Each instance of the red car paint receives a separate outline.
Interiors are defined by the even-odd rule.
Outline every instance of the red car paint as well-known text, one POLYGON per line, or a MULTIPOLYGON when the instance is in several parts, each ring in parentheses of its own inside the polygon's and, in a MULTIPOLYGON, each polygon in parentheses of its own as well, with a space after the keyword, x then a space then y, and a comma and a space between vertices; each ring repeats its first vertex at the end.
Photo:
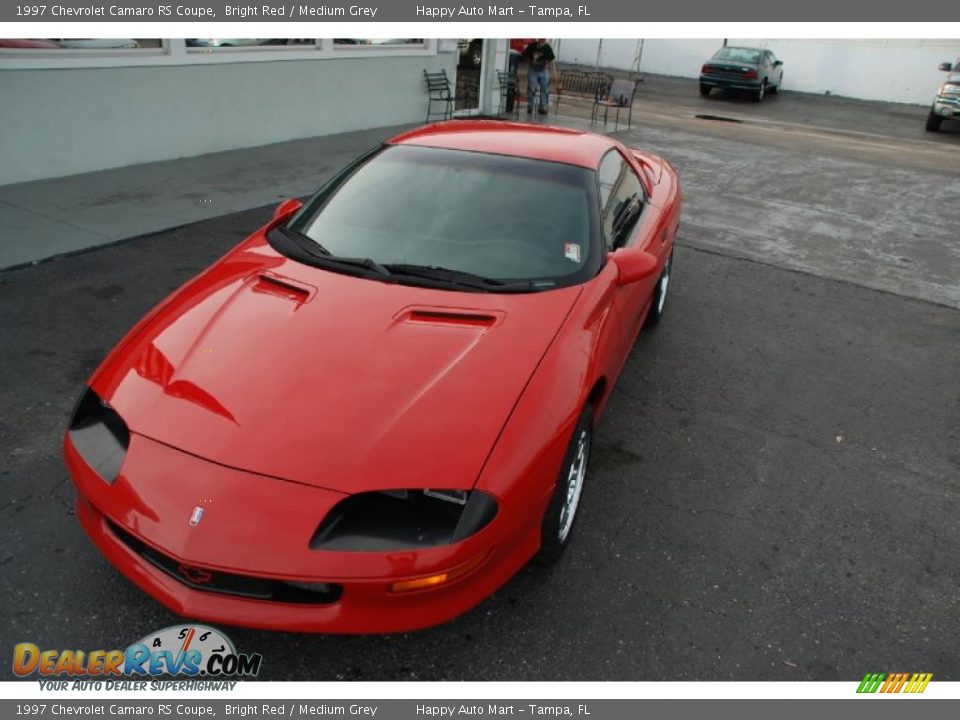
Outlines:
POLYGON ((457 121, 424 127, 389 141, 543 159, 595 169, 606 151, 620 151, 642 180, 649 199, 628 248, 616 251, 595 277, 579 285, 530 294, 467 293, 382 283, 310 267, 279 254, 266 241, 265 232, 288 219, 300 203, 284 202, 273 220, 150 312, 119 344, 95 372, 89 385, 124 418, 132 438, 119 475, 111 486, 102 480, 65 437, 65 460, 77 489, 78 517, 96 545, 128 578, 175 612, 205 621, 293 631, 364 633, 400 631, 440 624, 475 606, 511 577, 539 548, 541 522, 581 408, 590 399, 598 418, 650 307, 654 285, 672 249, 682 200, 676 173, 662 158, 625 148, 610 138, 564 129, 486 121, 457 121), (311 550, 307 543, 328 510, 349 494, 367 490, 438 487, 481 490, 495 497, 500 510, 487 526, 458 543, 403 552, 339 552, 311 550), (192 588, 151 565, 118 538, 110 523, 189 568, 303 582, 335 582, 344 586, 340 600, 324 606, 266 601, 192 588), (462 567, 470 572, 433 589, 391 594, 391 583, 462 567), (196 528, 188 522, 197 506, 206 509, 196 528))
POLYGON ((14 39, 0 38, 0 48, 35 49, 61 49, 61 46, 51 40, 39 39, 14 39))

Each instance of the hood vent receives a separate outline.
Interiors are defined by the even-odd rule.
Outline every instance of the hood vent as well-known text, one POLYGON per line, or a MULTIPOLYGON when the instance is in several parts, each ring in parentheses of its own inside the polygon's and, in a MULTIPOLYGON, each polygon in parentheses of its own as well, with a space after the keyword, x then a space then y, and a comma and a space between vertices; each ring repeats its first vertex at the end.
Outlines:
POLYGON ((252 278, 251 287, 254 292, 270 294, 302 304, 310 298, 311 292, 307 287, 303 287, 293 281, 273 275, 261 274, 252 278))
POLYGON ((473 327, 492 327, 498 320, 498 316, 491 314, 466 311, 437 309, 419 309, 410 311, 407 317, 408 322, 432 324, 440 324, 473 327))

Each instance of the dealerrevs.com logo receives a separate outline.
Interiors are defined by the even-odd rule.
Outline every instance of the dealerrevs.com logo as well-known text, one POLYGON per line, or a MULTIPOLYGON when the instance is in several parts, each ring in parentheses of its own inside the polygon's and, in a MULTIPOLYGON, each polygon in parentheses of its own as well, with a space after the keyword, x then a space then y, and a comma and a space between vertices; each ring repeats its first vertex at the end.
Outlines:
POLYGON ((14 646, 13 671, 18 677, 25 678, 36 674, 41 678, 56 678, 78 680, 106 680, 136 678, 176 677, 192 679, 221 679, 240 676, 250 678, 259 674, 262 657, 259 653, 238 653, 232 641, 222 632, 204 625, 189 624, 169 627, 147 636, 123 649, 100 650, 42 649, 37 645, 26 641, 14 646))
POLYGON ((923 693, 932 678, 932 673, 867 673, 862 680, 856 692, 869 694, 873 693, 890 694, 904 693, 909 694, 916 694, 923 693))

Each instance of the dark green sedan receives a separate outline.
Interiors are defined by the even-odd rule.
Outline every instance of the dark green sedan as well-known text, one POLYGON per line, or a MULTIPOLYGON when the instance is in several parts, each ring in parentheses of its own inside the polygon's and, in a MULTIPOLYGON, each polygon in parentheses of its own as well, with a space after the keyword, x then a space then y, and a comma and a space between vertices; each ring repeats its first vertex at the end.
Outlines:
POLYGON ((707 97, 713 88, 750 93, 757 102, 761 102, 767 93, 777 93, 781 87, 783 76, 783 62, 775 57, 770 50, 745 47, 724 47, 717 51, 710 60, 701 67, 699 83, 700 94, 707 97))

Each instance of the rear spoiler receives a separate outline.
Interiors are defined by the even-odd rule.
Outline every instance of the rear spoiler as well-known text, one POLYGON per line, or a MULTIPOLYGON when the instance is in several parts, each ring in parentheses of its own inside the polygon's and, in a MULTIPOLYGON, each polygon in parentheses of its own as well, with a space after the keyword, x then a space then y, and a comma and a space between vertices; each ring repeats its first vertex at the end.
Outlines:
POLYGON ((650 182, 654 185, 659 184, 663 172, 662 164, 652 156, 630 147, 630 152, 635 159, 642 167, 650 182))

